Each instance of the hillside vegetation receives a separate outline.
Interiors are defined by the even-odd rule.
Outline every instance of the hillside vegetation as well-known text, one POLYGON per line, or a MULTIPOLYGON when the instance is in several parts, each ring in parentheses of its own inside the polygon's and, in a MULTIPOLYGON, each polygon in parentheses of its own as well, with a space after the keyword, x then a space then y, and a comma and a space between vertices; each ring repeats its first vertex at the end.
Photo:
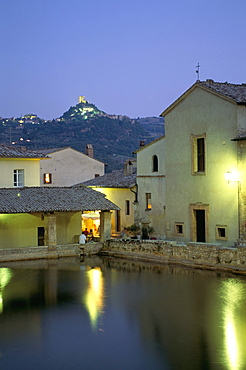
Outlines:
POLYGON ((69 146, 77 150, 84 152, 87 144, 92 144, 94 149, 94 158, 95 158, 107 164, 107 173, 112 170, 121 168, 125 160, 132 156, 132 152, 138 149, 140 141, 150 142, 164 132, 158 131, 163 125, 159 118, 155 117, 147 119, 141 125, 141 119, 132 119, 126 116, 110 115, 100 110, 93 104, 86 101, 71 107, 59 118, 48 121, 42 119, 33 114, 29 114, 19 118, 3 119, 0 120, 0 143, 9 145, 24 146, 28 149, 36 149, 60 147, 65 147, 69 146), (151 132, 151 119, 157 124, 158 128, 151 132))

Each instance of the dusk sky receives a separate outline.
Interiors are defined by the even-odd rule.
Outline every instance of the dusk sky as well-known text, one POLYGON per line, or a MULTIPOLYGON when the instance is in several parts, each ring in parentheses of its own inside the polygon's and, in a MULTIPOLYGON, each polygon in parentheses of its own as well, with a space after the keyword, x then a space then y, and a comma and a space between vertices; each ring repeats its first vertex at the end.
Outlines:
POLYGON ((246 83, 246 49, 245 45, 246 27, 246 0, 77 0, 0 0, 1 61, 0 66, 0 116, 5 118, 33 113, 44 119, 51 119, 59 117, 73 105, 77 104, 79 95, 83 95, 100 109, 111 114, 127 115, 131 118, 153 116, 157 116, 197 80, 196 65, 200 63, 200 80, 213 79, 219 82, 246 83))

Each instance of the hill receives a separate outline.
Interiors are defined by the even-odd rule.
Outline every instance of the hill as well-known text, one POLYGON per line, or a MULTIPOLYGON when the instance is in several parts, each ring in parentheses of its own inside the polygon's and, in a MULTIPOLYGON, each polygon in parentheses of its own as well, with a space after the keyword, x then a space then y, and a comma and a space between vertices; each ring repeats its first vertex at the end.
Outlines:
POLYGON ((84 101, 70 108, 60 117, 47 122, 33 114, 28 114, 20 118, 0 119, 0 143, 10 145, 24 146, 30 149, 37 149, 70 146, 80 151, 84 152, 87 144, 92 144, 94 148, 94 157, 99 160, 107 164, 107 172, 121 168, 125 160, 132 156, 132 152, 136 150, 139 146, 140 141, 150 142, 156 137, 149 133, 146 125, 146 118, 143 126, 139 121, 142 119, 132 119, 126 116, 115 115, 111 115, 99 110, 94 104, 84 101))
POLYGON ((162 117, 147 117, 143 118, 137 118, 137 120, 136 121, 149 133, 151 137, 155 138, 155 139, 163 135, 164 135, 164 118, 162 117))

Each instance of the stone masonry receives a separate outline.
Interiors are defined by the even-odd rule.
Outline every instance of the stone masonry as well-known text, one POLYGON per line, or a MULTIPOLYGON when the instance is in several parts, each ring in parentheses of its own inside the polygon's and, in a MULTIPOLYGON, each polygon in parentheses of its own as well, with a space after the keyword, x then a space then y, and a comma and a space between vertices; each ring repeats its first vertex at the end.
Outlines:
POLYGON ((102 250, 101 253, 112 256, 134 259, 153 261, 157 261, 163 263, 172 263, 186 265, 199 268, 218 270, 226 270, 237 273, 246 273, 246 246, 232 247, 223 247, 223 244, 218 243, 214 244, 208 243, 200 243, 194 242, 180 243, 173 241, 165 241, 149 240, 145 241, 133 240, 111 240, 106 241, 102 250))

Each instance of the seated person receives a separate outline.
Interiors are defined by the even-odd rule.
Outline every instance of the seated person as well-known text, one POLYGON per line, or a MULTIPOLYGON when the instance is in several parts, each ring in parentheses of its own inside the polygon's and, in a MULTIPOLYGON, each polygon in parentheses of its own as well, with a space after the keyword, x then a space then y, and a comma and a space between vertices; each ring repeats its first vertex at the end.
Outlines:
POLYGON ((79 244, 85 244, 86 242, 86 236, 84 232, 82 232, 82 233, 79 237, 79 244))
POLYGON ((91 228, 90 231, 87 237, 89 242, 90 239, 91 240, 93 240, 93 231, 91 228))
POLYGON ((86 237, 87 237, 89 233, 87 229, 88 228, 85 228, 84 233, 86 237))

